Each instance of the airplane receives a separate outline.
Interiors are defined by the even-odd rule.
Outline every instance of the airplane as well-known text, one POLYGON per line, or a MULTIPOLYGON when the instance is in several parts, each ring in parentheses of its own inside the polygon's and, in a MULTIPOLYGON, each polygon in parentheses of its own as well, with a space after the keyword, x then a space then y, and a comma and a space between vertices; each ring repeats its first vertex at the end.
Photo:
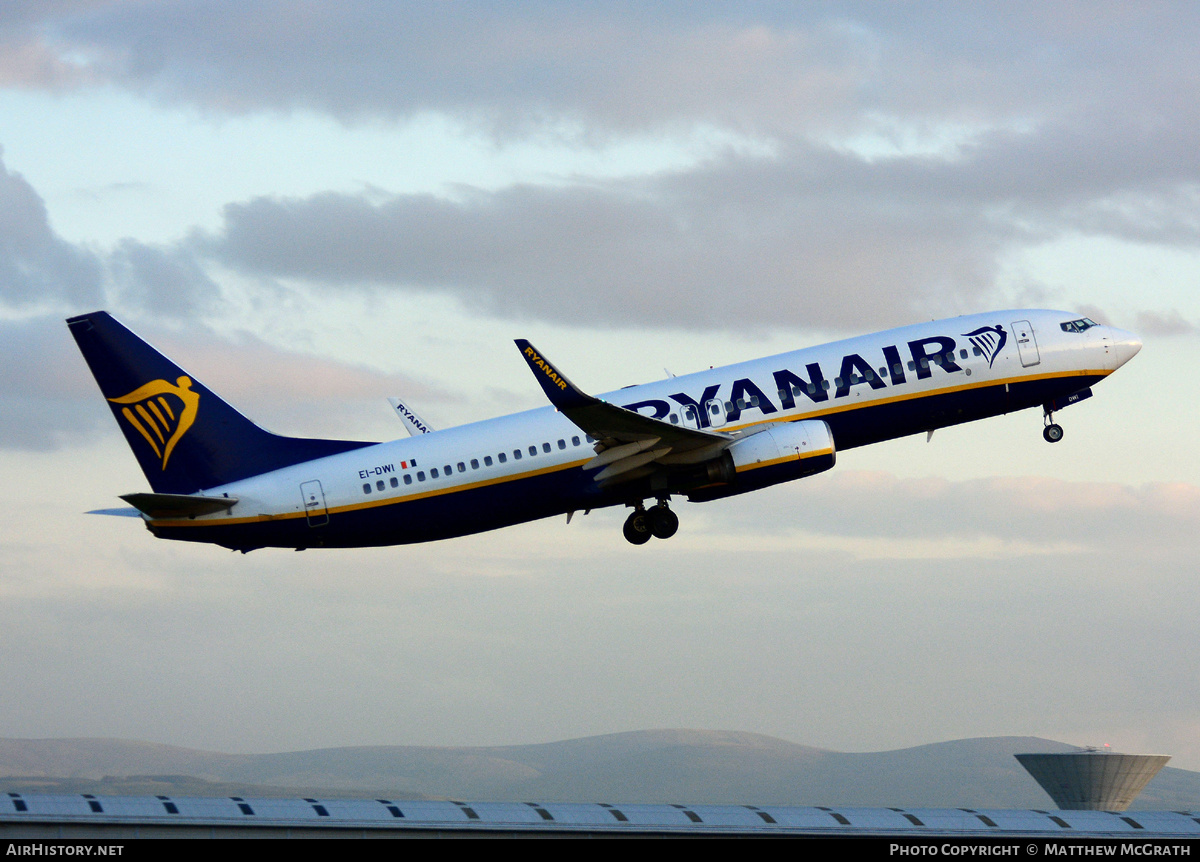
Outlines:
POLYGON ((552 516, 623 505, 631 508, 622 533, 635 546, 674 535, 680 524, 670 498, 701 502, 740 494, 832 469, 838 451, 1040 406, 1045 441, 1058 442, 1064 434, 1053 414, 1091 395, 1091 387, 1130 360, 1142 347, 1137 335, 1068 312, 1024 309, 978 314, 924 323, 620 389, 597 397, 585 393, 526 339, 515 343, 551 404, 544 408, 433 431, 398 399, 392 401, 412 436, 384 443, 286 437, 263 430, 104 311, 73 317, 66 322, 153 490, 122 495, 158 538, 211 543, 245 553, 263 547, 315 548, 383 546, 452 538, 552 516))

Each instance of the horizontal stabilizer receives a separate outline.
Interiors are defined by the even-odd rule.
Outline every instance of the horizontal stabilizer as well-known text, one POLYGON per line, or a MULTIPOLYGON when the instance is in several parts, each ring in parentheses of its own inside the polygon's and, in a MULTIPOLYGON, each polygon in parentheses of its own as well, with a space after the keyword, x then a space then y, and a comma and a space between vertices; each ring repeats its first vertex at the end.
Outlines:
POLYGON ((135 508, 129 507, 122 507, 118 508, 111 508, 90 510, 84 514, 92 514, 123 517, 142 517, 142 513, 135 508))
POLYGON ((238 501, 237 497, 149 493, 134 493, 119 496, 150 519, 173 518, 204 515, 231 509, 238 501))

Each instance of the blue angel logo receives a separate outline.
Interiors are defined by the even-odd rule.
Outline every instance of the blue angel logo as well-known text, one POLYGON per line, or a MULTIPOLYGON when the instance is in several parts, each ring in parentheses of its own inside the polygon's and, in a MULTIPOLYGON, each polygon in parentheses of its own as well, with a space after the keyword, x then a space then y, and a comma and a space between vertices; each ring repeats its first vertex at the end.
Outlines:
POLYGON ((967 337, 972 345, 988 358, 990 368, 1007 341, 1007 332, 1000 324, 993 327, 982 327, 970 333, 965 333, 963 337, 967 337))

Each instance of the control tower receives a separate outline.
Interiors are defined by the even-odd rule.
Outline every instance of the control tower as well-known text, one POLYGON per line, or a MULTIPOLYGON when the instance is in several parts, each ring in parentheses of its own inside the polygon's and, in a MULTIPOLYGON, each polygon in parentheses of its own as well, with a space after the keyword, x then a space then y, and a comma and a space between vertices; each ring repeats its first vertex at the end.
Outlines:
POLYGON ((1171 757, 1166 755, 1126 754, 1088 748, 1074 753, 1034 753, 1013 755, 1051 797, 1061 810, 1125 811, 1145 786, 1165 765, 1171 757))

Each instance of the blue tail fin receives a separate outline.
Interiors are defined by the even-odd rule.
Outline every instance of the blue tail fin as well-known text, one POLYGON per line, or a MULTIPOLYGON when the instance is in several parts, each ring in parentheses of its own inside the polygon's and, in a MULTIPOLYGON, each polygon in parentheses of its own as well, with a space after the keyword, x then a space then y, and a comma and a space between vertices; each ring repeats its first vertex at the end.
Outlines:
POLYGON ((280 468, 369 445, 361 442, 281 437, 260 428, 108 314, 97 312, 67 319, 68 326, 155 493, 189 494, 280 468))

